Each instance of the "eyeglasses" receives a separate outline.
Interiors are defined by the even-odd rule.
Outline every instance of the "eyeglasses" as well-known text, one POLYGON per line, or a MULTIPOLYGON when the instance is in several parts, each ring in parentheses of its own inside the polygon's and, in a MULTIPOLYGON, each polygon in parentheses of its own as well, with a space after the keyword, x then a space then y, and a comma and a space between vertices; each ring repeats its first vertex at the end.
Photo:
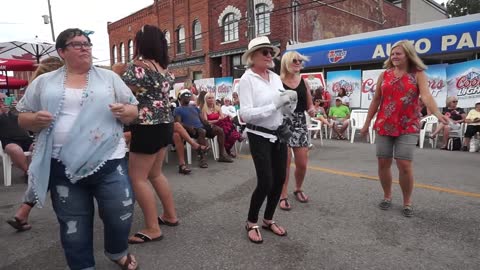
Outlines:
POLYGON ((93 45, 92 43, 88 42, 71 42, 67 44, 66 43, 65 47, 71 46, 73 48, 77 50, 79 50, 83 48, 88 49, 90 49, 93 45))
POLYGON ((302 64, 303 60, 299 59, 293 59, 293 63, 296 64, 302 64))
POLYGON ((273 57, 275 54, 273 50, 271 49, 264 49, 261 51, 263 56, 268 56, 269 54, 273 57))

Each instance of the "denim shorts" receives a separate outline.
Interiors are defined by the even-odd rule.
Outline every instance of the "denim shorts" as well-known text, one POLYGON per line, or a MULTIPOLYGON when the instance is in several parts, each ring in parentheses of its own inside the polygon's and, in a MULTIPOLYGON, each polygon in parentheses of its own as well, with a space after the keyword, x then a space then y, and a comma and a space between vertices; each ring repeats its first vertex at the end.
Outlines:
POLYGON ((413 160, 413 154, 416 147, 418 136, 415 134, 405 134, 397 137, 391 136, 377 136, 375 143, 376 143, 376 154, 378 158, 393 158, 403 160, 413 160))

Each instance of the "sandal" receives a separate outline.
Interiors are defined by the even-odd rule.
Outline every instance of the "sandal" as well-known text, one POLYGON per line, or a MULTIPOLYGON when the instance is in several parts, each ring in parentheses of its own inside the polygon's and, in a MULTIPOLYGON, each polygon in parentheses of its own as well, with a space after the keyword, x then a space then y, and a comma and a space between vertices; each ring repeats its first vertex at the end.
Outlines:
POLYGON ((245 227, 245 228, 247 232, 247 236, 248 238, 252 243, 259 244, 263 243, 263 239, 261 238, 259 239, 261 240, 253 240, 251 237, 250 239, 249 233, 251 230, 255 230, 256 234, 261 237, 260 231, 258 225, 256 225, 249 227, 248 222, 245 227))
POLYGON ((121 267, 122 270, 133 270, 138 269, 138 264, 134 256, 129 253, 125 256, 127 257, 124 263, 123 264, 119 261, 122 259, 117 260, 113 260, 111 261, 117 264, 117 265, 121 267), (129 268, 129 267, 131 265, 135 268, 129 268))
POLYGON ((172 227, 178 226, 179 225, 179 221, 173 222, 173 223, 166 220, 160 217, 158 217, 158 221, 159 225, 166 225, 172 227))
POLYGON ((285 211, 289 211, 291 210, 291 206, 288 200, 288 198, 282 198, 284 199, 280 199, 279 203, 279 207, 280 209, 285 211), (282 207, 281 204, 283 200, 285 207, 282 207))
POLYGON ((21 221, 21 220, 16 217, 15 217, 11 219, 6 221, 8 224, 17 230, 17 232, 21 232, 29 230, 33 227, 32 226, 26 222, 21 221))
POLYGON ((149 242, 159 241, 163 239, 163 235, 159 235, 161 236, 155 238, 151 238, 151 237, 141 232, 137 232, 132 236, 138 238, 142 240, 142 242, 138 241, 132 241, 130 238, 128 241, 129 244, 143 244, 149 242))
POLYGON ((287 235, 287 232, 284 228, 284 232, 285 233, 281 234, 278 233, 271 228, 274 226, 278 228, 276 229, 280 229, 280 228, 276 223, 275 221, 270 222, 272 223, 267 223, 264 221, 263 220, 264 224, 262 225, 262 229, 263 228, 279 236, 283 236, 282 237, 287 235))
POLYGON ((384 199, 378 204, 379 208, 383 210, 387 210, 391 208, 392 204, 391 200, 384 199))
POLYGON ((407 205, 403 207, 402 214, 406 217, 413 217, 414 213, 413 208, 411 205, 407 205))
POLYGON ((191 169, 188 168, 186 164, 182 164, 180 165, 179 166, 179 173, 182 174, 187 175, 191 173, 191 169))
POLYGON ((306 203, 308 202, 308 198, 302 190, 296 190, 298 191, 294 191, 293 193, 295 196, 296 200, 302 203, 306 203))
POLYGON ((216 160, 219 162, 229 163, 233 163, 233 160, 230 158, 225 156, 221 156, 216 160))
POLYGON ((208 164, 205 158, 201 158, 203 159, 200 159, 199 166, 201 168, 208 168, 208 164))

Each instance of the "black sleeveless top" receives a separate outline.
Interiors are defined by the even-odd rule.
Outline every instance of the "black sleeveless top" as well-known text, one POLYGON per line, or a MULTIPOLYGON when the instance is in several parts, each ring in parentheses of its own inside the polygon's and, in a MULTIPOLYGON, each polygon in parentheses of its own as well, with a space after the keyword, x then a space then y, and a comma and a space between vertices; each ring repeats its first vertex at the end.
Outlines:
POLYGON ((284 88, 287 90, 293 90, 297 92, 297 104, 296 108, 294 112, 303 112, 307 110, 307 89, 303 77, 296 89, 292 89, 288 86, 283 83, 284 88))

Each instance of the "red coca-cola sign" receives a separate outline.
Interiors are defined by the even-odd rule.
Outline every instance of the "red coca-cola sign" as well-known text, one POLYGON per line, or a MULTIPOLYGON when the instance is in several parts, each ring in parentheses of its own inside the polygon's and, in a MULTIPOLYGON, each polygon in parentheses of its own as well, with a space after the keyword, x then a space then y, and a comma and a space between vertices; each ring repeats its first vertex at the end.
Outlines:
POLYGON ((366 80, 362 83, 362 93, 376 92, 375 91, 375 90, 377 83, 373 80, 375 79, 370 78, 366 80))

